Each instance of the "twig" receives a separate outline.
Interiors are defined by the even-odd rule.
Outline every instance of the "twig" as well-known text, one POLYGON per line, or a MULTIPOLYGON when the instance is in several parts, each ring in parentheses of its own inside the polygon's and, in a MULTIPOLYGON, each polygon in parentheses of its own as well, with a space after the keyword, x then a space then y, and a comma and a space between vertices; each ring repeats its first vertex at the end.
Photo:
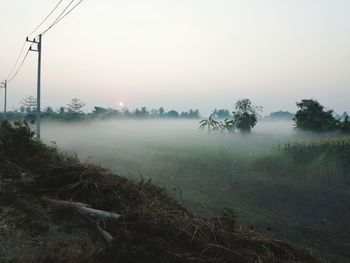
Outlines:
POLYGON ((113 236, 111 235, 106 231, 102 229, 99 223, 99 221, 97 221, 96 224, 96 226, 100 233, 102 237, 103 237, 107 244, 110 244, 113 240, 113 236))

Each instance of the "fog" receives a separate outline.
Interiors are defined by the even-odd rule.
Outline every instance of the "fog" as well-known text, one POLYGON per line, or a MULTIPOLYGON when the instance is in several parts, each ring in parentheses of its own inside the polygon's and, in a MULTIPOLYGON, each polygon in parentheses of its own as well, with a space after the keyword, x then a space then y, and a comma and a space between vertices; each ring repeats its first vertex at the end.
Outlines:
MULTIPOLYGON (((94 162, 112 170, 112 171, 126 175, 133 175, 141 173, 146 176, 152 178, 153 169, 159 169, 165 162, 160 163, 161 159, 168 155, 168 162, 172 163, 171 158, 179 158, 182 154, 211 152, 215 151, 250 156, 271 151, 274 146, 284 141, 296 139, 296 135, 293 131, 293 123, 289 121, 260 121, 250 135, 242 135, 237 132, 233 133, 208 132, 199 128, 199 120, 101 120, 79 123, 45 122, 42 127, 43 139, 45 143, 55 143, 59 149, 70 154, 75 154, 83 161, 94 162)), ((173 165, 180 164, 174 161, 173 165)), ((167 167, 173 170, 174 167, 167 167)))
POLYGON ((270 228, 280 238, 286 238, 308 247, 314 248, 326 255, 330 255, 337 259, 340 251, 345 254, 348 250, 342 238, 344 231, 348 226, 348 214, 344 213, 349 205, 348 190, 348 173, 346 167, 347 153, 340 144, 333 144, 340 146, 338 155, 327 156, 322 152, 313 159, 297 159, 275 149, 281 143, 302 140, 309 142, 316 134, 301 134, 293 129, 293 121, 274 121, 260 120, 251 134, 209 132, 199 129, 199 120, 163 120, 105 120, 68 123, 43 122, 42 133, 44 142, 49 144, 54 142, 61 151, 76 155, 84 162, 99 164, 115 173, 135 180, 146 179, 167 188, 169 193, 176 197, 178 201, 193 211, 202 215, 221 215, 226 208, 232 208, 238 221, 246 225, 252 225, 263 231, 270 228), (324 225, 324 218, 331 223, 324 225), (325 238, 320 241, 320 235, 325 238))

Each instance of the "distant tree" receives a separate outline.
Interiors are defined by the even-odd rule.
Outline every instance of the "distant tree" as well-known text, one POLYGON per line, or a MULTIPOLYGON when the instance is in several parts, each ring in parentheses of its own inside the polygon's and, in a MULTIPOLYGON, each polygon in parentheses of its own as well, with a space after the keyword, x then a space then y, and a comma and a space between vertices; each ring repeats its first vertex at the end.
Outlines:
POLYGON ((179 118, 179 113, 178 112, 174 110, 170 110, 167 114, 167 117, 172 118, 179 118))
POLYGON ((249 99, 244 99, 237 101, 235 107, 235 111, 231 112, 233 113, 233 125, 243 133, 250 133, 252 128, 256 125, 258 118, 260 118, 261 117, 259 113, 262 109, 262 108, 263 107, 254 105, 249 99))
POLYGON ((107 108, 107 113, 105 114, 109 117, 117 117, 121 115, 120 111, 116 109, 111 108, 107 108))
POLYGON ((71 102, 71 103, 68 104, 67 107, 68 112, 75 113, 83 113, 82 109, 86 104, 81 100, 77 98, 73 98, 71 102))
POLYGON ((141 113, 144 115, 148 115, 149 113, 146 107, 142 107, 141 109, 141 113))
POLYGON ((187 112, 181 112, 180 117, 183 118, 196 119, 200 117, 199 115, 199 111, 198 109, 194 110, 191 109, 187 112))
POLYGON ((59 115, 60 114, 64 114, 65 112, 65 107, 61 106, 58 110, 59 115))
POLYGON ((230 113, 229 110, 225 109, 218 109, 220 110, 215 109, 213 112, 213 116, 219 119, 225 119, 230 117, 230 113))
POLYGON ((150 116, 154 118, 159 117, 159 111, 156 109, 151 109, 150 112, 150 116))
POLYGON ((23 98, 21 102, 23 106, 24 107, 26 112, 31 113, 35 111, 36 109, 36 98, 32 96, 28 96, 24 98, 23 98))
POLYGON ((149 116, 149 112, 146 107, 141 107, 141 110, 137 109, 136 108, 134 115, 135 113, 135 117, 141 118, 145 118, 149 116))
POLYGON ((42 117, 43 116, 45 118, 51 118, 56 117, 53 115, 57 115, 56 114, 51 106, 47 106, 43 111, 42 117))
POLYGON ((181 112, 179 117, 182 118, 188 118, 188 112, 181 112))
POLYGON ((23 113, 27 110, 26 109, 23 105, 21 106, 20 106, 19 110, 22 114, 23 113))
POLYGON ((347 112, 343 112, 342 116, 342 120, 344 120, 348 119, 349 116, 347 112))
POLYGON ((163 107, 160 107, 158 111, 159 113, 159 117, 164 117, 164 113, 165 111, 163 107))
POLYGON ((122 115, 123 113, 124 117, 130 117, 131 115, 131 114, 128 108, 123 108, 122 111, 122 115))
POLYGON ((54 111, 52 107, 51 106, 47 106, 44 111, 47 113, 54 113, 54 111))
POLYGON ((102 115, 106 115, 108 112, 108 110, 102 107, 95 106, 94 109, 93 114, 96 115, 100 116, 102 115))
POLYGON ((339 125, 340 125, 340 130, 344 133, 350 133, 350 123, 348 114, 345 111, 343 115, 343 120, 341 121, 339 125))
POLYGON ((295 115, 294 119, 296 128, 302 130, 312 131, 317 132, 322 132, 334 130, 338 128, 339 122, 334 118, 333 114, 333 110, 325 110, 325 107, 315 100, 311 99, 305 99, 300 102, 297 102, 297 106, 299 109, 295 115))
POLYGON ((274 119, 280 119, 289 120, 293 120, 293 119, 295 115, 295 114, 292 113, 287 111, 283 111, 279 110, 281 111, 273 112, 271 113, 269 117, 269 118, 274 119))

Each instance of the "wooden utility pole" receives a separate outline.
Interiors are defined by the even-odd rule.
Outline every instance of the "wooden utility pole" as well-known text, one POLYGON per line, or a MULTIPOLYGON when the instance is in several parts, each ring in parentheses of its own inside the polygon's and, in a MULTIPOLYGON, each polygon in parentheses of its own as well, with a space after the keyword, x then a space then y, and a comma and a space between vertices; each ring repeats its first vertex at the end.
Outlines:
POLYGON ((32 49, 32 47, 30 47, 30 51, 33 51, 38 52, 38 62, 37 81, 37 98, 36 117, 36 137, 39 141, 40 140, 41 128, 40 121, 41 123, 41 61, 42 41, 42 36, 41 33, 38 37, 38 40, 34 39, 33 40, 29 40, 27 36, 26 41, 29 42, 34 43, 37 45, 37 49, 32 49))

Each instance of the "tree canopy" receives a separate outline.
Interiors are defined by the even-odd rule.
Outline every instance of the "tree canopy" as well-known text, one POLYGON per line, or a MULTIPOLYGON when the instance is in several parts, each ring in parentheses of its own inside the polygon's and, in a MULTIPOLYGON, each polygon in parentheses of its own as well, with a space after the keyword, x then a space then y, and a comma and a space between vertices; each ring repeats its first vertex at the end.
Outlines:
POLYGON ((295 103, 299 109, 296 113, 294 118, 295 124, 296 129, 304 130, 318 132, 332 131, 338 128, 339 122, 333 115, 333 110, 326 110, 324 106, 320 104, 317 100, 311 99, 304 99, 300 102, 295 103))

